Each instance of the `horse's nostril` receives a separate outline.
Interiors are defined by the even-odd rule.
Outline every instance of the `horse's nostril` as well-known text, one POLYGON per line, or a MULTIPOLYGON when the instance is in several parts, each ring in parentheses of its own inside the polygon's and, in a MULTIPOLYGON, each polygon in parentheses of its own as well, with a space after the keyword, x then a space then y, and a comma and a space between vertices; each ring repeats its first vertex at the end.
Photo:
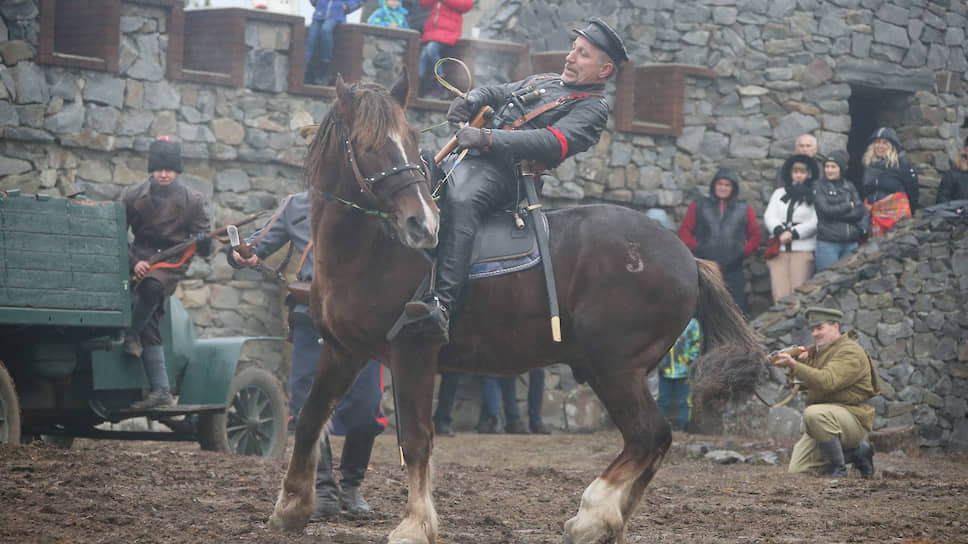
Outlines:
POLYGON ((420 232, 426 230, 423 225, 423 222, 419 220, 416 216, 412 216, 407 219, 407 225, 408 229, 412 232, 420 232))

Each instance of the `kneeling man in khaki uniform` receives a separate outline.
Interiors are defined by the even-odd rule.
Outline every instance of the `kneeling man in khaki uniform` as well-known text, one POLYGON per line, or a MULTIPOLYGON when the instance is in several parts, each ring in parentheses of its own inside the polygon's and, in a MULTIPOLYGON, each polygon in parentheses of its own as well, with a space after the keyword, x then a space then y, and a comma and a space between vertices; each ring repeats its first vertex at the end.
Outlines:
POLYGON ((806 317, 816 344, 816 353, 812 357, 806 349, 795 359, 784 353, 773 358, 774 366, 790 369, 794 377, 803 383, 807 390, 807 407, 802 414, 804 433, 792 451, 789 472, 805 472, 822 467, 824 476, 837 477, 847 476, 846 464, 853 463, 865 479, 873 474, 873 450, 867 439, 867 434, 872 430, 874 407, 864 403, 881 392, 876 369, 869 355, 855 340, 856 334, 840 332, 843 313, 835 309, 813 307, 806 309, 806 317))

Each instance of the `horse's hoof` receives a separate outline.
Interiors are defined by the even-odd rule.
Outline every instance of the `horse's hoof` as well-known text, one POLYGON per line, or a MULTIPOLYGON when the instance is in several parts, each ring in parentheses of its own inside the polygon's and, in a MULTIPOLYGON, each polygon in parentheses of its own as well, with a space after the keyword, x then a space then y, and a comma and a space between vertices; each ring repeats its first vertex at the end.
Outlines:
POLYGON ((300 520, 291 518, 285 519, 275 513, 273 513, 270 517, 267 524, 268 529, 272 531, 283 532, 300 532, 305 529, 307 520, 300 520))
POLYGON ((434 536, 428 534, 423 524, 413 523, 405 519, 388 537, 388 544, 434 544, 436 540, 434 536))
POLYGON ((565 522, 562 544, 625 544, 624 529, 615 530, 602 523, 591 523, 581 521, 578 515, 565 522))

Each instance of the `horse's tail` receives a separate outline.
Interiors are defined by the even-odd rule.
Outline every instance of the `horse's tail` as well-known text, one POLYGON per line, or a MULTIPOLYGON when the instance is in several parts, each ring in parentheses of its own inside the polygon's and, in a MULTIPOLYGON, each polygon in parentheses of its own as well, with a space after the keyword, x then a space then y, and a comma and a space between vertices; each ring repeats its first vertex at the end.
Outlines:
POLYGON ((722 402, 737 393, 748 394, 764 374, 766 357, 761 338, 747 326, 744 316, 728 291, 717 264, 711 261, 697 259, 699 283, 698 319, 700 323, 704 349, 702 355, 691 363, 693 399, 697 404, 722 402))

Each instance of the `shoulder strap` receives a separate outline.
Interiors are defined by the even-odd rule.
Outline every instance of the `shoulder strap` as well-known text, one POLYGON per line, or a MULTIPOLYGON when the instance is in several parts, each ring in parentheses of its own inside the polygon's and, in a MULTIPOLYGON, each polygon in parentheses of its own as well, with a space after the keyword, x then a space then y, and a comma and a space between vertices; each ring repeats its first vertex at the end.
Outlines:
MULTIPOLYGON (((250 245, 254 247, 269 231, 285 210, 291 201, 293 195, 287 195, 283 200, 279 207, 257 236, 250 245)), ((291 258, 294 246, 290 240, 286 256, 277 268, 273 271, 276 278, 281 277, 291 258)))
POLYGON ((272 227, 282 214, 291 201, 293 195, 288 195, 283 200, 280 206, 262 229, 260 233, 253 241, 250 245, 255 247, 258 243, 272 227))
POLYGON ((545 112, 560 106, 570 101, 587 98, 604 98, 603 95, 596 93, 574 93, 567 96, 562 96, 557 99, 544 104, 520 117, 507 126, 506 130, 515 130, 545 112))

